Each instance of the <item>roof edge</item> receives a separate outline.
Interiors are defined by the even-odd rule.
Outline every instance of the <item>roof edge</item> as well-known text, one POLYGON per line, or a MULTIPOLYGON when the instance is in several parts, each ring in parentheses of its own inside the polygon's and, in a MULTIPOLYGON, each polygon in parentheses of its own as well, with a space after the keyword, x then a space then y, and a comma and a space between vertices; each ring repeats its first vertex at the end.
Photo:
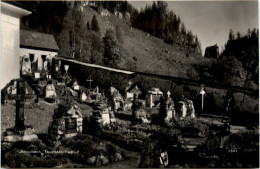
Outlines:
POLYGON ((47 48, 35 47, 23 45, 20 45, 20 48, 23 48, 37 50, 43 50, 53 52, 57 52, 60 50, 58 49, 51 49, 47 48))
POLYGON ((5 3, 5 1, 1 1, 1 13, 12 16, 17 18, 21 18, 28 15, 32 13, 31 11, 25 9, 18 5, 13 5, 15 4, 6 1, 5 3))

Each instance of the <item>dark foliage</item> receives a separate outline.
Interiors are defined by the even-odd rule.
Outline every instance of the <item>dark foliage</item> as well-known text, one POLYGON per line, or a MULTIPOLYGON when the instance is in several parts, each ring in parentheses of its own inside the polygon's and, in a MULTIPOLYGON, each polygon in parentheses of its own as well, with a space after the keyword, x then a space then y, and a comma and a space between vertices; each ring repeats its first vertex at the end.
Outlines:
POLYGON ((132 26, 142 30, 149 33, 150 34, 162 39, 166 42, 172 44, 179 44, 183 46, 187 46, 190 48, 194 49, 199 53, 201 53, 201 45, 196 35, 195 37, 192 32, 187 30, 186 29, 184 24, 179 17, 171 11, 168 10, 168 6, 167 2, 161 1, 157 1, 159 2, 153 2, 153 4, 152 5, 148 5, 138 13, 138 12, 133 13, 132 18, 132 26))
POLYGON ((220 59, 219 59, 217 63, 213 65, 213 68, 211 69, 212 73, 222 84, 226 84, 234 86, 244 86, 244 85, 246 78, 246 70, 242 67, 242 63, 236 58, 234 56, 231 56, 227 57, 223 57, 220 59))
POLYGON ((259 70, 259 57, 258 38, 257 31, 255 28, 253 32, 252 32, 250 37, 246 36, 243 37, 236 40, 229 40, 223 53, 221 57, 227 57, 232 55, 236 58, 240 61, 243 67, 247 72, 247 76, 252 76, 252 78, 254 81, 254 82, 258 84, 259 70))
POLYGON ((108 29, 106 32, 104 39, 104 43, 105 47, 104 52, 104 64, 108 65, 109 66, 116 67, 120 60, 120 56, 119 49, 118 41, 117 41, 115 33, 112 29, 108 29))
POLYGON ((58 33, 61 31, 62 27, 63 20, 68 8, 65 2, 59 2, 51 1, 47 2, 41 1, 22 1, 18 2, 25 6, 31 11, 32 11, 32 15, 30 15, 23 17, 21 27, 25 29, 30 29, 35 30, 40 32, 51 33, 58 33))
POLYGON ((100 8, 102 8, 106 9, 112 13, 116 12, 116 11, 124 13, 128 13, 127 12, 131 15, 136 12, 137 12, 137 8, 136 10, 131 4, 126 1, 95 1, 94 4, 100 8))
POLYGON ((91 22, 91 29, 94 31, 99 32, 100 30, 100 29, 97 18, 96 19, 96 15, 94 15, 91 22))

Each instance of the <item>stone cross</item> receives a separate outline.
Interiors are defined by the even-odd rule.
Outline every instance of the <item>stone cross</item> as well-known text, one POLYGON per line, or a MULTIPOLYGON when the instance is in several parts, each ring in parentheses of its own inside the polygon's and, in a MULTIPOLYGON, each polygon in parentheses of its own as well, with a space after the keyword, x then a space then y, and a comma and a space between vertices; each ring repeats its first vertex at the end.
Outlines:
POLYGON ((94 81, 90 78, 92 77, 89 78, 85 81, 89 82, 89 86, 91 87, 91 82, 94 81))
POLYGON ((168 98, 170 98, 170 94, 171 94, 169 90, 167 93, 168 98))

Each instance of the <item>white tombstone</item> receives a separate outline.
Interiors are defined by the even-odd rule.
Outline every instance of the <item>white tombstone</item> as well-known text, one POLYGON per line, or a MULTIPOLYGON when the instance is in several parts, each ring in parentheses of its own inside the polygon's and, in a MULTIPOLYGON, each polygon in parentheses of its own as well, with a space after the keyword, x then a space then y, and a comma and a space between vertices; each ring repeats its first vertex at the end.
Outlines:
POLYGON ((35 79, 39 79, 40 77, 40 73, 39 72, 35 72, 34 75, 35 79))
POLYGON ((181 104, 181 111, 182 115, 181 116, 182 118, 186 117, 187 113, 187 107, 184 101, 180 101, 177 103, 181 104))
POLYGON ((166 117, 165 120, 168 121, 172 119, 173 117, 173 110, 171 109, 167 109, 166 117))
POLYGON ((80 87, 79 86, 77 82, 74 82, 73 85, 73 90, 77 90, 78 91, 80 87))
POLYGON ((69 68, 69 65, 64 65, 64 70, 67 72, 69 68))
POLYGON ((84 91, 81 95, 81 101, 86 101, 88 97, 87 96, 85 92, 84 91))
POLYGON ((49 98, 56 97, 55 86, 52 84, 48 84, 46 87, 46 93, 45 98, 49 98))
POLYGON ((195 118, 195 111, 193 103, 190 99, 188 102, 189 104, 189 108, 191 112, 189 113, 191 113, 191 117, 194 118, 195 118))
POLYGON ((101 118, 102 116, 103 126, 110 125, 110 118, 109 113, 102 113, 101 118))

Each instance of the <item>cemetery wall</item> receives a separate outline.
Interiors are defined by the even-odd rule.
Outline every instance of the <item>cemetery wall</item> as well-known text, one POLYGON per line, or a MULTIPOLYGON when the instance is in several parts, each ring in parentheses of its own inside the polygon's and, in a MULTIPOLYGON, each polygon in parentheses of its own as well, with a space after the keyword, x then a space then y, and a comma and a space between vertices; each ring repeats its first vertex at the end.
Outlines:
POLYGON ((86 66, 84 65, 73 63, 68 61, 62 60, 61 70, 64 72, 64 65, 67 64, 69 65, 69 73, 74 77, 72 78, 76 78, 80 85, 84 85, 87 87, 89 86, 89 82, 85 81, 89 78, 94 81, 91 82, 91 87, 94 87, 99 86, 100 88, 104 88, 106 89, 110 87, 112 84, 112 86, 117 88, 120 92, 120 93, 124 93, 124 91, 127 86, 129 81, 132 77, 131 75, 127 74, 110 71, 99 68, 95 68, 86 66))

